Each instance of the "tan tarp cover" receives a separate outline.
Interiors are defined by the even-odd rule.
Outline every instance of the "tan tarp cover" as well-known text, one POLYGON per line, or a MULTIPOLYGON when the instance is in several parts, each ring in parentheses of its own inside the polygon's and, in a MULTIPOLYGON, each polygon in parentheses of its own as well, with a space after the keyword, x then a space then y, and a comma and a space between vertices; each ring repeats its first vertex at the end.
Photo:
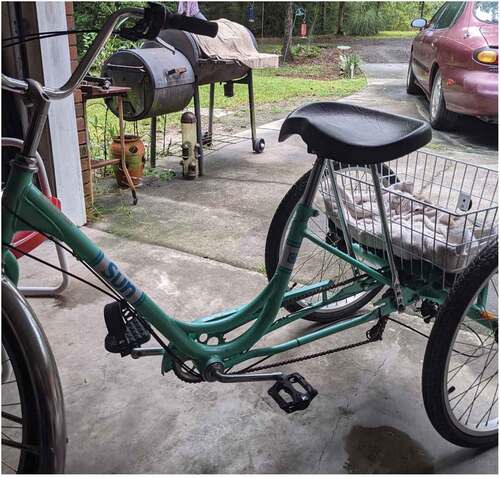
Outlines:
POLYGON ((220 19, 215 22, 219 25, 218 35, 214 38, 198 35, 193 35, 203 53, 209 58, 221 60, 235 60, 252 69, 274 67, 279 67, 279 56, 274 54, 259 53, 255 47, 250 33, 244 26, 226 19, 220 19))

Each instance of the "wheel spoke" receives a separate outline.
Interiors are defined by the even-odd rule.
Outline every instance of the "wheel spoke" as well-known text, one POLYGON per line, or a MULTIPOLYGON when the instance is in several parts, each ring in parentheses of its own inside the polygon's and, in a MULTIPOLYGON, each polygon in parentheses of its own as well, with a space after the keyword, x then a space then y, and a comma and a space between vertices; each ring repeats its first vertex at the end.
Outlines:
MULTIPOLYGON (((23 419, 20 417, 15 416, 17 415, 12 415, 12 413, 2 412, 2 418, 7 418, 5 419, 12 421, 10 422, 21 423, 21 424, 23 423, 23 419)), ((3 404, 2 406, 4 406, 3 404)))
POLYGON ((2 439, 2 445, 18 449, 34 454, 39 455, 40 452, 38 448, 28 445, 9 439, 2 439))
MULTIPOLYGON (((481 378, 484 373, 484 371, 494 359, 496 355, 496 352, 495 355, 485 366, 481 375, 478 375, 470 386, 466 391, 472 390, 472 389, 477 387, 480 386, 481 382, 481 378), (479 379, 480 382, 476 385, 476 381, 479 379)), ((454 408, 459 404, 461 400, 458 400, 460 401, 456 403, 454 408)), ((496 372, 492 375, 494 376, 498 373, 496 372)))
POLYGON ((17 474, 17 469, 15 469, 7 463, 2 460, 2 465, 6 466, 8 468, 13 471, 13 472, 17 474))
POLYGON ((494 407, 498 400, 497 396, 498 390, 498 385, 497 387, 494 394, 492 403, 488 409, 479 420, 477 424, 476 423, 476 428, 478 428, 484 417, 487 415, 485 422, 485 426, 488 422, 493 408, 494 407))

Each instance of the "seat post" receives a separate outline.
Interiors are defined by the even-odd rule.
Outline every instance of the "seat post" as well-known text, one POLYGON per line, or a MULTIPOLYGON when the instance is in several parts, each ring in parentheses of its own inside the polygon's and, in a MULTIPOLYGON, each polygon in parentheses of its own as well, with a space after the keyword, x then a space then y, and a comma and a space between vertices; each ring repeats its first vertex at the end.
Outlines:
POLYGON ((370 166, 377 204, 379 211, 381 221, 384 240, 392 277, 392 287, 394 291, 397 306, 399 311, 403 311, 405 307, 400 284, 398 271, 395 262, 389 226, 383 200, 379 177, 376 164, 371 164, 370 166))
POLYGON ((325 159, 318 155, 311 170, 306 187, 300 202, 301 203, 311 208, 317 188, 323 172, 325 159))

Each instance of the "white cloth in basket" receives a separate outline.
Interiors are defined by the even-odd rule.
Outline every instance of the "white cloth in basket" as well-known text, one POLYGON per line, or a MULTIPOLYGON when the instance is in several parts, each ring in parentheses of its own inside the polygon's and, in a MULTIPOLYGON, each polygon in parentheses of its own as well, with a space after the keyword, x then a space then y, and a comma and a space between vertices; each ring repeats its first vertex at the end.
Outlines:
MULTIPOLYGON (((449 272, 457 272, 467 265, 471 256, 475 255, 484 244, 482 237, 490 237, 496 228, 493 224, 483 227, 475 227, 467 216, 459 213, 454 214, 440 210, 425 196, 414 192, 414 184, 410 182, 397 182, 383 190, 383 202, 388 219, 392 242, 395 255, 405 260, 426 260, 449 272)), ((337 181, 339 194, 344 207, 343 211, 351 236, 354 240, 371 248, 384 249, 382 226, 373 189, 360 192, 344 189, 341 181, 337 181)), ((325 198, 327 213, 340 228, 336 203, 325 198)))

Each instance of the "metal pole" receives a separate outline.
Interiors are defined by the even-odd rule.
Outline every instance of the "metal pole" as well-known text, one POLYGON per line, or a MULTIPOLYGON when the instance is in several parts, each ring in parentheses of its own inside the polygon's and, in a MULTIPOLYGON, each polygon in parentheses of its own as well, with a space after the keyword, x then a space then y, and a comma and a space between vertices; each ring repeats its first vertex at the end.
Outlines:
POLYGON ((199 92, 199 88, 197 78, 196 82, 194 94, 194 102, 196 121, 197 134, 198 148, 198 172, 199 176, 204 176, 204 160, 202 136, 201 117, 200 101, 199 92))
POLYGON ((207 145, 212 145, 213 125, 214 104, 215 100, 215 85, 214 83, 210 83, 209 96, 209 109, 208 132, 208 140, 207 145))
POLYGON ((151 127, 150 132, 151 136, 150 147, 150 164, 151 168, 155 168, 156 166, 156 139, 157 121, 157 117, 155 116, 151 118, 151 127))
POLYGON ((402 295, 398 271, 395 263, 390 231, 384 204, 377 168, 377 164, 371 164, 370 166, 377 204, 379 211, 382 227, 383 236, 386 249, 392 277, 392 287, 394 291, 396 301, 399 311, 403 311, 405 307, 402 295))
POLYGON ((251 129, 252 141, 252 147, 254 147, 256 139, 256 133, 255 110, 254 98, 253 79, 253 73, 251 68, 247 75, 247 80, 249 100, 251 129))
MULTIPOLYGON (((343 203, 338 191, 337 180, 334 170, 329 159, 325 159, 331 183, 333 193, 337 207, 337 213, 339 218, 344 240, 345 241, 348 253, 351 257, 356 258, 352 245, 352 239, 348 227, 344 214, 343 203)), ((353 271, 355 275, 358 275, 359 273, 358 269, 353 267, 353 271)))

